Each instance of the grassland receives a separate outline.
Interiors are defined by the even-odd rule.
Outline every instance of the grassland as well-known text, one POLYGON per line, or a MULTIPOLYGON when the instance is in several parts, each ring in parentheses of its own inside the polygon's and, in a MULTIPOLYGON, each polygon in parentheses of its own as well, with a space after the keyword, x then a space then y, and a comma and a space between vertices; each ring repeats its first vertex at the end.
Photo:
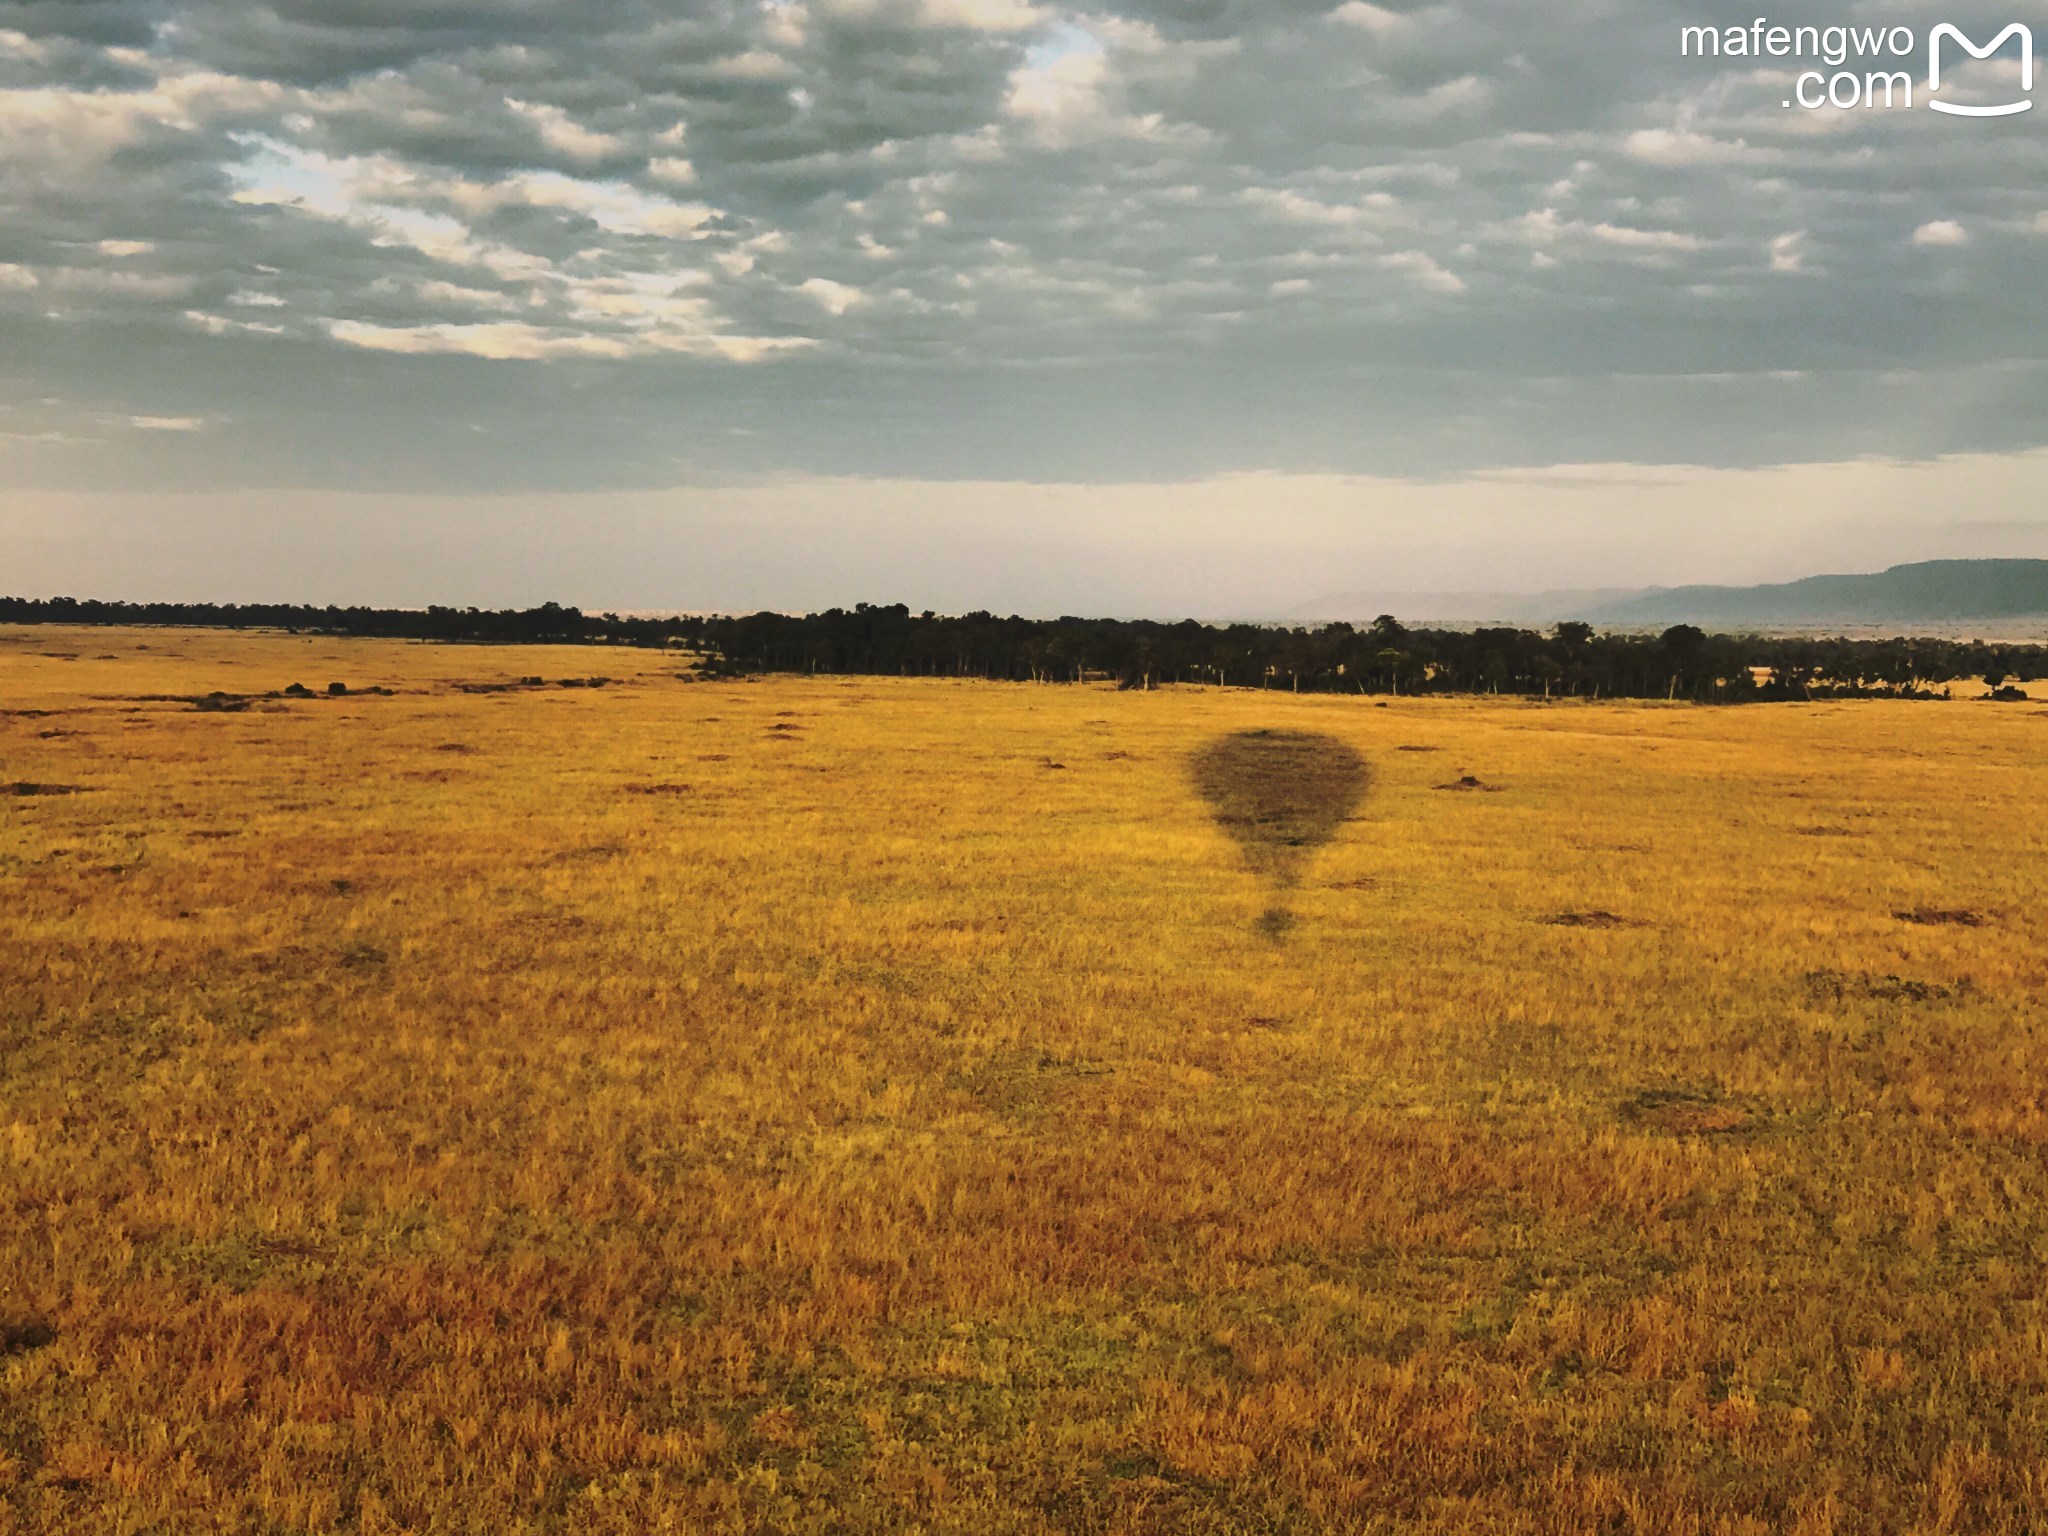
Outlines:
POLYGON ((886 681, 691 682, 675 657, 153 631, 0 631, 0 1532, 1687 1532, 2048 1530, 2048 914, 2048 712, 2026 705, 1555 706, 886 681), (1337 737, 1372 773, 1357 809, 1278 897, 1213 821, 1188 765, 1219 737, 1257 728, 1337 737), (189 700, 334 680, 356 691, 221 711, 189 700), (549 686, 465 692, 534 674, 549 686))

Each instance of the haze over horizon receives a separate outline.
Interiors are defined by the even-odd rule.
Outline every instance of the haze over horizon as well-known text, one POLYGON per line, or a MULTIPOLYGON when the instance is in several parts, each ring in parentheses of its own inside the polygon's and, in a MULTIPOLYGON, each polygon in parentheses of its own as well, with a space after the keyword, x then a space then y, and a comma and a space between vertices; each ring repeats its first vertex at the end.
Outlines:
MULTIPOLYGON (((902 601, 941 609, 1219 616, 1286 613, 1323 593, 1756 583, 1946 557, 2048 554, 2048 116, 1967 121, 1918 110, 1788 111, 1795 61, 1680 58, 1682 24, 1749 25, 1753 5, 1451 0, 1440 4, 798 0, 701 4, 350 0, 0 0, 0 590, 102 597, 720 609, 902 601)), ((2012 18, 1997 4, 1861 4, 1785 20, 1961 25, 1987 38, 2012 18)), ((1952 98, 2010 96, 2020 75, 2013 52, 1945 72, 1952 98)))

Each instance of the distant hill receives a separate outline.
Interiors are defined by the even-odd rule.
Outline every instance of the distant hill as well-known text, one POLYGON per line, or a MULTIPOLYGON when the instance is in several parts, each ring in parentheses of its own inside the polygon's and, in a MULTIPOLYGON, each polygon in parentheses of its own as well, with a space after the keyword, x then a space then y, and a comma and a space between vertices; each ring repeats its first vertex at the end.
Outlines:
POLYGON ((1895 566, 1879 573, 1816 576, 1785 583, 1745 587, 1696 585, 1670 588, 1561 590, 1518 593, 1480 592, 1418 593, 1335 592, 1300 606, 1285 617, 1294 622, 1363 621, 1387 612, 1405 621, 1461 624, 1547 625, 1564 619, 1581 619, 1607 626, 1646 628, 1682 623, 1725 629, 1957 625, 2048 618, 2048 559, 1935 560, 1895 566))
POLYGON ((1719 627, 1922 624, 2048 617, 2048 559, 1935 560, 1896 566, 1875 574, 1814 576, 1786 583, 1747 587, 1699 586, 1654 589, 1599 605, 1579 616, 1601 624, 1643 626, 1682 623, 1719 627))
POLYGON ((1440 592, 1353 591, 1329 593, 1290 611, 1281 617, 1294 623, 1365 622, 1385 613, 1409 623, 1545 625, 1564 619, 1580 618, 1593 609, 1648 595, 1645 589, 1600 588, 1511 593, 1478 591, 1440 592))

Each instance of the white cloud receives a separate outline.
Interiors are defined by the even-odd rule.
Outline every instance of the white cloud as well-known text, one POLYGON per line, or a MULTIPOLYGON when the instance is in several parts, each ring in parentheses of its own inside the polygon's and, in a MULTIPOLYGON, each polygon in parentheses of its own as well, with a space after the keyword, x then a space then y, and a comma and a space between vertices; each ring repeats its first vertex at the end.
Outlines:
POLYGON ((620 265, 600 246, 569 260, 478 235, 476 226, 510 208, 554 210, 586 218, 607 235, 696 240, 716 214, 704 204, 675 202, 618 181, 588 181, 553 171, 522 172, 489 182, 425 173, 382 156, 336 157, 264 139, 237 173, 239 201, 292 207, 357 228, 375 244, 411 249, 451 269, 449 276, 418 280, 411 290, 422 301, 454 311, 447 319, 412 325, 389 325, 367 313, 329 312, 324 334, 353 347, 415 355, 452 353, 496 359, 619 358, 668 352, 730 357, 764 356, 763 347, 726 337, 722 320, 701 297, 680 297, 681 290, 706 280, 694 267, 649 272, 620 265), (477 309, 506 312, 519 307, 513 296, 476 286, 476 273, 529 286, 528 307, 543 312, 531 320, 477 323, 477 309))
POLYGON ((615 360, 666 353, 714 357, 740 362, 759 361, 776 353, 815 346, 813 339, 798 337, 759 337, 663 328, 609 335, 519 322, 443 323, 414 326, 387 326, 352 320, 333 320, 326 327, 335 340, 368 350, 413 355, 453 354, 497 361, 545 361, 569 358, 615 360))
POLYGON ((634 347, 623 338, 561 333, 538 326, 511 322, 484 324, 438 324, 408 327, 391 327, 350 320, 331 321, 327 329, 337 340, 366 349, 407 354, 460 354, 495 360, 533 361, 565 357, 624 358, 634 347))
POLYGON ((1675 231, 1647 229, 1598 222, 1582 226, 1585 232, 1599 242, 1632 251, 1687 252, 1699 250, 1702 242, 1696 237, 1675 231))
POLYGON ((692 236, 714 217, 716 211, 702 203, 681 203, 642 192, 620 181, 588 182, 550 172, 516 175, 501 182, 482 186, 472 183, 446 184, 451 195, 478 212, 519 205, 560 209, 584 215, 603 228, 616 233, 681 238, 692 236))
POLYGON ((702 274, 694 271, 677 274, 638 273, 601 277, 564 279, 568 311, 579 320, 617 322, 649 335, 665 334, 674 339, 704 339, 715 333, 719 319, 706 297, 689 291, 707 281, 702 274))
POLYGON ((1411 19, 1366 0, 1348 0, 1329 13, 1329 19, 1377 35, 1383 35, 1400 31, 1411 25, 1411 19))
POLYGON ((864 301, 865 295, 859 290, 829 279, 813 277, 799 285, 799 289, 831 315, 840 316, 864 301))
POLYGON ((764 81, 790 78, 798 72, 790 60, 778 53, 763 49, 754 49, 720 59, 712 68, 711 73, 718 78, 735 80, 764 81))
POLYGON ((1562 249, 1581 256, 1622 253, 1636 260, 1654 264, 1664 262, 1674 255, 1698 251, 1704 244, 1699 238, 1681 232, 1621 225, 1606 221, 1588 221, 1563 218, 1555 209, 1543 209, 1503 227, 1503 232, 1542 251, 1562 249))
POLYGON ((923 0, 922 13, 925 20, 932 25, 960 27, 992 32, 1018 32, 1038 26, 1047 14, 1029 0, 923 0))
POLYGON ((1427 123, 1456 113, 1473 114, 1486 106, 1494 97, 1495 87, 1489 80, 1477 75, 1468 74, 1436 84, 1418 95, 1396 97, 1385 108, 1389 115, 1401 121, 1427 123))
POLYGON ((1092 46, 1071 48, 1017 70, 1012 76, 1007 105, 1011 115, 1028 121, 1046 135, 1065 137, 1088 127, 1104 125, 1107 117, 1101 94, 1108 75, 1108 61, 1100 46, 1089 39, 1092 46))
POLYGON ((1788 274, 1798 274, 1806 271, 1806 231, 1794 231, 1781 234, 1772 239, 1768 251, 1771 271, 1788 274))
POLYGON ((1466 290, 1466 283, 1454 273, 1444 268, 1425 252, 1411 250, 1386 255, 1378 258, 1379 265, 1386 269, 1404 274, 1429 291, 1449 295, 1463 294, 1466 290))
POLYGON ((507 96, 505 105, 531 123, 543 145, 571 158, 591 163, 619 153, 625 148, 623 140, 614 135, 595 132, 577 123, 561 108, 549 103, 534 103, 507 96))
MULTIPOLYGON (((1159 112, 1126 111, 1127 83, 1175 82, 1183 88, 1204 60, 1234 51, 1233 43, 1170 44, 1150 25, 1108 17, 1091 17, 1086 27, 1065 23, 1026 52, 1026 62, 1009 76, 1006 113, 1045 146, 1067 148, 1104 140, 1129 139, 1193 147, 1212 141, 1210 131, 1159 112)), ((974 158, 970 144, 962 143, 967 158, 974 158)))
POLYGON ((29 171, 70 179, 83 179, 103 169, 114 155, 156 134, 188 134, 224 115, 275 106, 286 94, 277 84, 199 70, 165 71, 147 90, 91 91, 52 87, 0 90, 0 170, 18 174, 29 171))
POLYGON ((1969 233, 1960 223, 1950 220, 1939 220, 1922 224, 1913 232, 1912 244, 1922 247, 1955 247, 1968 243, 1969 233))
POLYGON ((1287 188, 1255 186, 1246 189, 1239 195, 1243 202, 1270 214, 1277 220, 1303 225, 1356 226, 1398 207, 1398 199, 1384 191, 1368 193, 1354 203, 1333 203, 1287 188))
POLYGON ((185 433, 196 433, 206 430, 208 423, 205 418, 186 416, 160 416, 138 415, 129 417, 129 424, 138 430, 154 432, 185 433))
POLYGON ((1682 130, 1646 129, 1630 133, 1624 141, 1624 149, 1631 157, 1650 164, 1676 166, 1723 164, 1751 157, 1749 145, 1743 139, 1725 140, 1695 132, 1682 130))
POLYGON ((285 328, 277 324, 232 318, 203 310, 189 309, 183 312, 183 318, 189 324, 210 336, 223 336, 233 334, 247 334, 273 336, 285 334, 285 328))
POLYGON ((428 303, 501 311, 513 309, 516 303, 510 296, 493 290, 481 289, 440 280, 428 280, 418 284, 415 290, 419 298, 428 303))
MULTIPOLYGON (((926 26, 963 29, 997 34, 1021 32, 1039 26, 1047 19, 1047 11, 1028 0, 810 0, 815 9, 839 18, 868 22, 900 20, 906 16, 926 26)), ((772 3, 769 9, 801 38, 805 28, 799 5, 772 3)))

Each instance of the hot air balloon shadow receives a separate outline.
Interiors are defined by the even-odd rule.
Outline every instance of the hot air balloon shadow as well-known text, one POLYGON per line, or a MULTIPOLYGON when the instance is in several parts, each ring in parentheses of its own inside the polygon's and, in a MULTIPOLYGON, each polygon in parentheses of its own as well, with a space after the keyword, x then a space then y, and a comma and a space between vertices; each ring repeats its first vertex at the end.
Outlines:
POLYGON ((1285 906, 1285 893, 1297 885, 1311 856, 1332 839, 1361 801, 1370 783, 1370 766, 1353 748, 1331 736, 1300 731, 1249 730, 1218 738, 1195 751, 1189 765, 1196 790, 1206 800, 1219 827, 1235 841, 1248 868, 1271 885, 1276 897, 1259 922, 1262 929, 1277 940, 1291 924, 1292 916, 1285 906))

